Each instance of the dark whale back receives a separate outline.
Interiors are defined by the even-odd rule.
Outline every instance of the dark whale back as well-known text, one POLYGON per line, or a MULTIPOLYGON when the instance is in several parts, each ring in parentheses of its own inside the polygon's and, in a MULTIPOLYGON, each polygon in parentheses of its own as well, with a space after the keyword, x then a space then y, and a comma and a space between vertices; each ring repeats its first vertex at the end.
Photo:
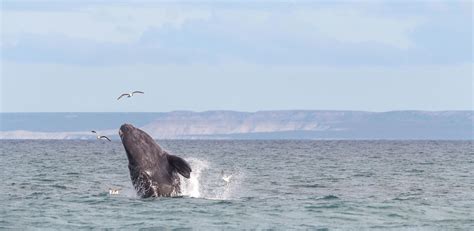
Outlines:
POLYGON ((121 126, 119 133, 129 161, 129 169, 132 182, 139 196, 143 197, 158 196, 172 196, 180 194, 180 181, 178 173, 187 178, 190 177, 191 168, 187 162, 181 158, 167 153, 145 132, 129 124, 125 124, 121 126))

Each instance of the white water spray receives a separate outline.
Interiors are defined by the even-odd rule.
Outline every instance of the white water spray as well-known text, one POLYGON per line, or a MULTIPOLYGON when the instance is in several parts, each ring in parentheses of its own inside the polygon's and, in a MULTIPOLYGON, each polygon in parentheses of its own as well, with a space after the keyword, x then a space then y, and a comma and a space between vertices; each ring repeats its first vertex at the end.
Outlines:
POLYGON ((200 184, 201 177, 203 170, 209 169, 209 165, 207 161, 204 161, 196 159, 189 159, 190 165, 192 166, 192 170, 191 175, 189 179, 186 179, 180 176, 181 177, 182 187, 181 186, 182 194, 184 195, 197 198, 201 197, 201 182, 200 184))
POLYGON ((226 200, 232 197, 233 192, 238 189, 243 178, 243 174, 238 171, 232 171, 225 173, 233 176, 226 182, 223 178, 221 172, 222 167, 210 165, 212 164, 204 160, 194 159, 192 158, 188 160, 192 170, 190 178, 186 179, 180 176, 182 185, 181 184, 182 195, 196 198, 200 198, 222 200, 226 200))

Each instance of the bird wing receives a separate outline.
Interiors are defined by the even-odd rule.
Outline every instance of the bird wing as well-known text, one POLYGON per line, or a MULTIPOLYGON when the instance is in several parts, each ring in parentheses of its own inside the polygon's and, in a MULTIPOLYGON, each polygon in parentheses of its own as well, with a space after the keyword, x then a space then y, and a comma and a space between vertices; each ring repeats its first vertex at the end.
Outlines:
POLYGON ((101 139, 104 138, 108 140, 108 141, 112 141, 106 136, 100 136, 101 139))
POLYGON ((133 90, 132 95, 136 93, 144 94, 144 92, 140 91, 134 91, 133 90))
POLYGON ((121 95, 116 99, 118 100, 122 98, 123 96, 127 96, 130 94, 125 93, 121 95))
POLYGON ((94 133, 98 133, 96 131, 93 130, 90 132, 94 133))
POLYGON ((232 177, 232 175, 228 175, 230 176, 223 176, 222 179, 227 182, 229 182, 232 177))

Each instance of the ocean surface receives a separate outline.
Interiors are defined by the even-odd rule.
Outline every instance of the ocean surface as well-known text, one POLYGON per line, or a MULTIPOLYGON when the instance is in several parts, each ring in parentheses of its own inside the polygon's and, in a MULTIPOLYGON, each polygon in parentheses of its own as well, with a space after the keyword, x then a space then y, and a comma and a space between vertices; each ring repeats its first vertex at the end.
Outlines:
POLYGON ((0 228, 47 228, 58 229, 103 228, 131 229, 148 228, 185 228, 205 230, 226 229, 286 229, 355 230, 365 229, 422 230, 474 230, 474 141, 158 141, 166 150, 187 160, 193 169, 191 179, 182 181, 183 197, 143 199, 137 197, 130 181, 126 155, 120 142, 90 141, 37 141, 1 140, 0 145, 1 156, 0 219, 0 228), (228 183, 222 180, 222 170, 227 175, 232 175, 228 183), (109 188, 119 189, 119 194, 109 194, 109 188))

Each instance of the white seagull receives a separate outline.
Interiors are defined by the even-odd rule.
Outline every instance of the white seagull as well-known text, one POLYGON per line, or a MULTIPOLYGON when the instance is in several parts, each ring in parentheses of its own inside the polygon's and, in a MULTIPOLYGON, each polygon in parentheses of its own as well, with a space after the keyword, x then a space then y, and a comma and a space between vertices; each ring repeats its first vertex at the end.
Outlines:
POLYGON ((127 96, 129 98, 133 96, 133 95, 138 93, 140 94, 144 94, 144 92, 140 91, 135 91, 128 93, 124 93, 120 95, 117 99, 118 100, 125 96, 127 96))
POLYGON ((119 194, 120 190, 121 189, 115 188, 109 188, 109 194, 111 195, 115 195, 119 194))
POLYGON ((229 183, 231 178, 232 178, 233 175, 232 174, 227 176, 225 175, 223 170, 222 169, 221 176, 222 174, 222 179, 227 183, 229 183))
MULTIPOLYGON (((107 136, 99 135, 97 135, 97 139, 105 139, 109 141, 111 141, 107 136)), ((93 131, 90 132, 97 134, 97 132, 93 130, 93 131)))

